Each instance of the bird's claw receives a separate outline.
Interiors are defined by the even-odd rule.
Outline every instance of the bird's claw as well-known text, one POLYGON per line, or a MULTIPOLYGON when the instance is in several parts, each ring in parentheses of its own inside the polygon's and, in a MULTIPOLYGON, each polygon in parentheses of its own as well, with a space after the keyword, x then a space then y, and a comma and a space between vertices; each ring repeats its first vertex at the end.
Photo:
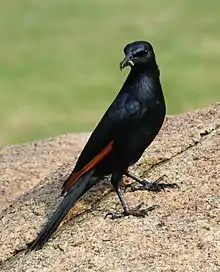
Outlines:
POLYGON ((110 212, 109 212, 105 215, 104 219, 105 217, 105 219, 109 217, 109 218, 113 220, 121 218, 124 216, 124 213, 110 212))
POLYGON ((125 191, 128 188, 130 188, 132 192, 139 190, 146 190, 155 192, 159 192, 166 189, 167 188, 179 188, 179 186, 175 183, 170 183, 170 184, 160 182, 163 180, 164 176, 162 176, 156 180, 152 182, 145 180, 143 180, 143 184, 139 185, 136 185, 130 184, 125 187, 125 191))
POLYGON ((149 212, 153 210, 157 207, 159 207, 158 205, 154 205, 150 207, 145 209, 141 209, 143 202, 136 207, 127 211, 122 212, 120 213, 114 212, 110 212, 105 215, 105 218, 110 217, 112 220, 120 218, 131 215, 137 217, 144 217, 149 214, 149 212))

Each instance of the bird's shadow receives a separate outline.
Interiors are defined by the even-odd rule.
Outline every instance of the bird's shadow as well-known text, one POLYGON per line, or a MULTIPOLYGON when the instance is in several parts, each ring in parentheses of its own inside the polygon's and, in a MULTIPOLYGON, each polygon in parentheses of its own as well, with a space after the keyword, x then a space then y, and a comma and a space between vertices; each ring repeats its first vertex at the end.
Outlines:
MULTIPOLYGON (((7 208, 2 211, 2 217, 7 214, 15 212, 16 213, 21 211, 23 206, 25 206, 25 210, 30 209, 33 214, 36 215, 36 221, 38 216, 42 217, 42 205, 43 207, 43 213, 46 220, 50 217, 57 207, 63 198, 61 195, 61 189, 64 182, 72 170, 72 167, 67 164, 63 164, 49 175, 43 179, 32 189, 23 195, 15 199, 7 208)), ((76 210, 74 207, 72 214, 78 214, 83 213, 87 210, 90 210, 92 206, 98 202, 103 196, 112 190, 112 188, 108 178, 105 178, 100 182, 88 191, 79 202, 79 206, 76 205, 76 210)))

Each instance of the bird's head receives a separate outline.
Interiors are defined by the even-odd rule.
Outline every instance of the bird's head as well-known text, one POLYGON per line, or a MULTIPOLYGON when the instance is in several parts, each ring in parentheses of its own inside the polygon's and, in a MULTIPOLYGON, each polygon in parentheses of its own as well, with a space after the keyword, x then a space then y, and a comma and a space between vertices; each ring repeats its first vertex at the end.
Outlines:
POLYGON ((125 56, 124 60, 120 62, 120 68, 121 70, 127 66, 130 66, 131 68, 140 66, 142 67, 151 63, 155 63, 155 57, 152 45, 148 42, 144 41, 137 41, 130 43, 125 46, 124 51, 125 56))

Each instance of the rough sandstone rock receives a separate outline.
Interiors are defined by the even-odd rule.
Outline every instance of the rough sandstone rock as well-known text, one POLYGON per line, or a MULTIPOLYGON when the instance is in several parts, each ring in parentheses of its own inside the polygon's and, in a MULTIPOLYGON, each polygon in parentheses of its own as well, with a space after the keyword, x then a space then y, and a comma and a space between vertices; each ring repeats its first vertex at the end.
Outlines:
POLYGON ((158 203, 160 207, 153 211, 145 218, 138 218, 130 217, 117 220, 104 219, 104 214, 110 210, 121 209, 118 199, 112 191, 107 180, 89 192, 86 197, 77 204, 67 217, 62 225, 41 251, 25 253, 26 244, 33 240, 48 216, 53 212, 60 200, 59 194, 62 183, 71 171, 75 161, 89 134, 69 134, 42 141, 15 146, 3 147, 0 151, 1 197, 0 236, 0 258, 1 262, 0 271, 150 271, 220 271, 220 134, 220 102, 208 108, 166 118, 164 126, 156 139, 133 169, 139 175, 153 179, 166 175, 165 182, 178 182, 180 189, 158 193, 140 192, 126 192, 125 197, 130 205, 134 206, 143 201, 147 207, 158 203))

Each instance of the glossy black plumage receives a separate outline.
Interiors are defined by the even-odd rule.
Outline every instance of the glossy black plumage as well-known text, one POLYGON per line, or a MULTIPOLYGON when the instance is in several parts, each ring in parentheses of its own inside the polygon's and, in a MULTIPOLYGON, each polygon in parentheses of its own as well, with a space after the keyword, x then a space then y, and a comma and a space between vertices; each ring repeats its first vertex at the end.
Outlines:
POLYGON ((103 174, 109 174, 120 164, 121 158, 124 162, 125 168, 137 161, 146 148, 157 134, 161 127, 165 116, 165 103, 159 78, 159 70, 154 55, 152 46, 146 42, 135 42, 128 45, 124 49, 126 56, 140 50, 148 49, 150 55, 147 61, 133 67, 119 93, 108 109, 95 129, 83 150, 76 164, 74 171, 77 171, 81 169, 113 139, 115 142, 115 155, 110 158, 106 158, 107 163, 103 162, 96 172, 103 174), (132 158, 126 157, 126 153, 132 154, 132 158))
MULTIPOLYGON (((91 135, 80 156, 71 175, 64 184, 63 189, 64 199, 53 216, 40 233, 35 241, 31 244, 30 249, 40 249, 56 229, 61 221, 68 211, 80 197, 104 176, 111 175, 111 182, 118 195, 123 207, 123 215, 133 215, 140 216, 143 214, 137 209, 133 210, 128 207, 121 192, 120 185, 123 174, 129 176, 128 167, 135 163, 153 140, 162 126, 165 115, 165 103, 160 81, 159 76, 159 70, 155 59, 155 55, 151 44, 143 41, 139 41, 128 44, 124 49, 125 58, 120 64, 121 69, 127 66, 131 66, 131 71, 117 96, 108 109, 91 135)), ((137 177, 129 175, 142 184, 146 184, 137 177)), ((116 214, 112 213, 111 216, 116 219, 116 214)))

